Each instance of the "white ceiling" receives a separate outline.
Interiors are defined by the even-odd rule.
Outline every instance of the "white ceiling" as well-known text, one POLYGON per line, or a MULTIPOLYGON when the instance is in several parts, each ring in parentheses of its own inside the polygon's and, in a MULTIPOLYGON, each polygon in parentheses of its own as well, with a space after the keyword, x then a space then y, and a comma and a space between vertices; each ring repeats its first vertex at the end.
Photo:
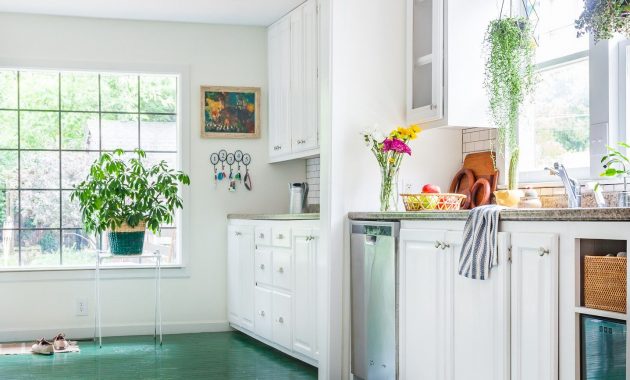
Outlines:
POLYGON ((190 22, 220 24, 257 25, 268 26, 305 0, 0 0, 0 12, 9 12, 102 18, 121 19, 190 22))

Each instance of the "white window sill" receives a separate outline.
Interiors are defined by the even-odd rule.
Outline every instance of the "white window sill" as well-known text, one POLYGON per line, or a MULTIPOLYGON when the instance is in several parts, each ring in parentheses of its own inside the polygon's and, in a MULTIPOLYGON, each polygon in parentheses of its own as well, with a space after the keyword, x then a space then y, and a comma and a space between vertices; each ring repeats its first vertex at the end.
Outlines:
MULTIPOLYGON (((48 268, 42 267, 40 268, 12 268, 0 269, 0 283, 12 282, 31 281, 93 281, 95 277, 95 267, 58 267, 48 268)), ((101 280, 129 279, 155 279, 155 266, 149 265, 142 266, 101 266, 101 280)), ((161 278, 186 278, 190 277, 190 271, 185 265, 165 265, 161 267, 161 278)))

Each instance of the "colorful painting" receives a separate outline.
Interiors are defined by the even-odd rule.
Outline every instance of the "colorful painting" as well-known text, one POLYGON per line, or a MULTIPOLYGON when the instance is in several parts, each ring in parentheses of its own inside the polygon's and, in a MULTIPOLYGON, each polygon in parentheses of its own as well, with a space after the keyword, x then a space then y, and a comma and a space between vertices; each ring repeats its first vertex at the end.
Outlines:
POLYGON ((201 136, 205 138, 258 138, 260 134, 260 88, 218 87, 212 87, 202 86, 201 91, 202 114, 201 121, 201 136))

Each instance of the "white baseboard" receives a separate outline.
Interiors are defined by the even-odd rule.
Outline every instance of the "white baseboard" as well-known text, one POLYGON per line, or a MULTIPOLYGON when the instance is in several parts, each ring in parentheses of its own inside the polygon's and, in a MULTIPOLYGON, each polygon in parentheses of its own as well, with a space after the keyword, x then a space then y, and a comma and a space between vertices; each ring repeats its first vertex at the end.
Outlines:
MULTIPOLYGON (((65 333, 68 339, 89 339, 94 337, 95 330, 93 325, 88 326, 76 327, 63 326, 40 329, 24 329, 0 330, 0 342, 33 341, 42 337, 50 339, 60 332, 65 333)), ((197 321, 193 322, 163 322, 163 334, 175 334, 232 331, 227 321, 197 321)), ((104 337, 109 336, 122 336, 153 335, 154 331, 154 323, 149 324, 140 324, 102 325, 102 334, 104 337)))

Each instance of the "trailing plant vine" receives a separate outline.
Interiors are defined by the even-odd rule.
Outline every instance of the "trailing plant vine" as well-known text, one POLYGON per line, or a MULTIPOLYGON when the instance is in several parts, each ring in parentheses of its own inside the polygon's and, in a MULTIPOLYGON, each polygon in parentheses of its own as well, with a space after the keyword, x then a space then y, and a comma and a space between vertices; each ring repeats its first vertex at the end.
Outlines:
POLYGON ((484 50, 486 54, 484 85, 489 98, 489 110, 491 121, 498 130, 498 146, 503 147, 510 156, 508 187, 510 190, 517 189, 517 171, 519 154, 517 130, 520 108, 524 101, 533 91, 535 84, 534 55, 536 47, 530 22, 524 17, 509 17, 491 21, 487 29, 484 41, 484 50))
POLYGON ((592 34, 595 42, 612 38, 615 33, 621 33, 630 38, 630 0, 584 0, 584 9, 578 20, 576 20, 575 25, 577 32, 577 36, 579 37, 585 34, 592 34))

